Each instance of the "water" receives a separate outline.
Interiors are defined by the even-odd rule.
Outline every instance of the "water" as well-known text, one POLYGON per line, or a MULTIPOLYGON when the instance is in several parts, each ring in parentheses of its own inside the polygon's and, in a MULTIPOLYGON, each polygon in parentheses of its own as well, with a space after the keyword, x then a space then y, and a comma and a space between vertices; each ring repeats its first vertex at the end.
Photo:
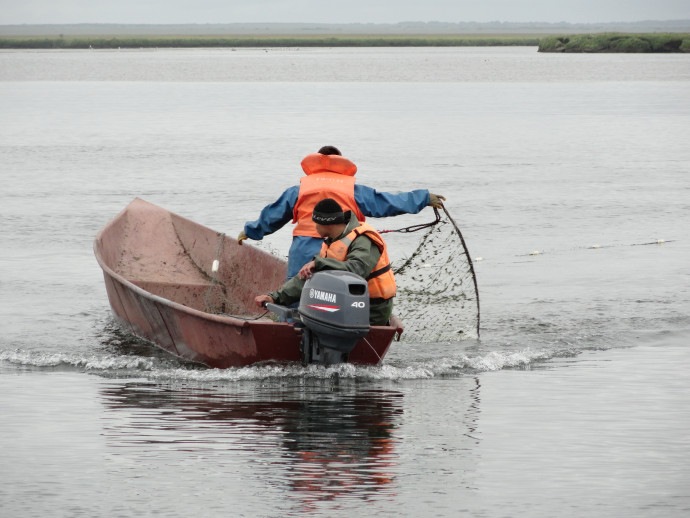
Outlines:
MULTIPOLYGON (((507 49, 344 49, 1 52, 0 57, 0 159, 3 187, 0 191, 0 474, 0 506, 6 516, 189 516, 270 516, 378 514, 393 516, 685 516, 690 508, 688 339, 690 335, 690 248, 687 237, 690 102, 688 56, 539 55, 534 48, 507 49), (90 249, 95 232, 137 195, 232 236, 297 177, 300 157, 327 143, 337 145, 360 166, 359 181, 386 191, 425 187, 444 195, 475 259, 482 305, 482 340, 450 344, 395 344, 382 367, 320 369, 295 366, 267 366, 217 371, 182 363, 121 332, 112 321, 101 276, 90 249)), ((261 245, 284 255, 291 237, 286 228, 261 245)), ((396 227, 433 219, 425 212, 395 219, 396 227)), ((394 255, 410 246, 409 236, 390 236, 394 255)))

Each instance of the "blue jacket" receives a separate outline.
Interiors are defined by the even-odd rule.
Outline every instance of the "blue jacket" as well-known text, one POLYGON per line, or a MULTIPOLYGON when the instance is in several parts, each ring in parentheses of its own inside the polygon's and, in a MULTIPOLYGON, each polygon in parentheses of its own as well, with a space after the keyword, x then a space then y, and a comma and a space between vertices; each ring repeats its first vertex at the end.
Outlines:
MULTIPOLYGON (((364 216, 378 218, 394 216, 402 214, 416 214, 429 204, 430 196, 428 189, 421 189, 400 193, 392 193, 380 192, 364 185, 355 184, 354 189, 355 200, 364 216)), ((293 219, 293 210, 299 194, 299 186, 292 186, 284 191, 277 200, 263 208, 258 219, 245 224, 244 231, 248 238, 258 240, 278 230, 293 219)), ((323 239, 305 236, 295 236, 289 249, 287 278, 291 278, 298 273, 299 269, 319 253, 323 239)))

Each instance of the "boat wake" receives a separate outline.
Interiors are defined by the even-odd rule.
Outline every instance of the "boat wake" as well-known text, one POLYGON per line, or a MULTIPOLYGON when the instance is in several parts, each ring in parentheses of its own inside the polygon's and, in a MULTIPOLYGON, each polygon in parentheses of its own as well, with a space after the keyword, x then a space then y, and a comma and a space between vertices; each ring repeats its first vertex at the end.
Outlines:
MULTIPOLYGON (((241 368, 215 369, 166 357, 145 357, 133 355, 106 354, 50 353, 34 350, 17 349, 10 351, 0 351, 0 362, 29 369, 78 371, 110 378, 145 378, 153 381, 209 383, 271 380, 276 381, 298 378, 308 380, 340 379, 362 381, 374 381, 389 380, 394 381, 457 377, 469 374, 506 369, 529 369, 536 364, 564 355, 563 351, 536 350, 528 349, 511 352, 491 352, 475 355, 461 353, 429 359, 400 359, 378 366, 367 366, 348 364, 328 366, 312 365, 304 366, 298 363, 263 363, 241 368)), ((578 353, 565 353, 573 356, 578 353)))

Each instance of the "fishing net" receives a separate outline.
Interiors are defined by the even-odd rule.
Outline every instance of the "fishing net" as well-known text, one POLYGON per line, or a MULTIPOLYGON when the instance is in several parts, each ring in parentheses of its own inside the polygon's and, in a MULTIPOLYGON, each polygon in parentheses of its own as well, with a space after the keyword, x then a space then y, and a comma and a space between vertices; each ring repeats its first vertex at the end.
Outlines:
POLYGON ((479 337, 479 321, 480 317, 478 289, 473 264, 460 229, 444 207, 443 215, 436 209, 436 221, 428 224, 385 232, 409 232, 426 229, 422 236, 416 249, 407 257, 396 262, 393 266, 396 276, 397 292, 394 312, 403 322, 405 329, 401 339, 408 342, 443 342, 479 337))

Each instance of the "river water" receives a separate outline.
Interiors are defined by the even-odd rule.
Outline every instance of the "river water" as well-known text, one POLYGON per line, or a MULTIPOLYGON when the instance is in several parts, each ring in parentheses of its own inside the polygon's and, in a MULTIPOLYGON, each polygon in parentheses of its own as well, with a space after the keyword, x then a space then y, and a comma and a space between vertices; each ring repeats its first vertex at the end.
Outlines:
MULTIPOLYGON (((687 236, 690 207, 690 59, 684 55, 553 55, 527 48, 437 49, 184 49, 117 51, 0 51, 0 465, 0 508, 3 516, 351 516, 686 516, 690 510, 690 351, 690 243, 687 236), (299 177, 299 159, 325 144, 334 144, 359 165, 358 181, 388 192, 424 187, 444 195, 475 260, 482 308, 481 339, 454 343, 400 343, 393 346, 382 366, 330 369, 275 365, 217 371, 183 363, 122 332, 113 321, 91 243, 99 229, 137 195, 231 236, 299 177)), ((280 255, 286 254, 291 235, 287 227, 260 244, 280 255)), ((396 227, 431 220, 427 211, 394 219, 396 227)), ((396 235, 391 245, 400 255, 411 243, 396 235)))

